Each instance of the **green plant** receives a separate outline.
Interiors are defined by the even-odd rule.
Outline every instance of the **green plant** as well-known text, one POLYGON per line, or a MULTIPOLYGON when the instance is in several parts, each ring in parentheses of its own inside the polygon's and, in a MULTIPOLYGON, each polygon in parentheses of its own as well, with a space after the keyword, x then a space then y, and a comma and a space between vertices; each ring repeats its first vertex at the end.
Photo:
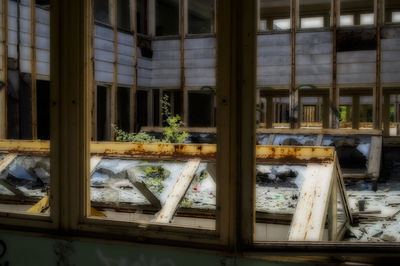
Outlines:
POLYGON ((189 134, 181 129, 183 123, 181 117, 178 115, 172 116, 170 110, 171 108, 168 95, 164 95, 162 102, 162 113, 163 117, 167 117, 165 121, 167 125, 164 129, 163 135, 163 139, 160 140, 152 136, 145 132, 133 133, 126 132, 113 125, 112 126, 117 141, 126 142, 151 143, 161 142, 166 143, 184 143, 189 138, 189 134))
POLYGON ((178 115, 172 116, 171 112, 171 108, 168 95, 164 95, 162 101, 162 107, 163 117, 167 117, 166 118, 165 122, 167 123, 167 127, 165 127, 163 134, 163 138, 162 142, 171 143, 181 143, 185 142, 188 138, 190 134, 180 129, 183 124, 181 117, 178 115))
POLYGON ((113 130, 116 136, 116 140, 122 142, 132 142, 145 143, 149 143, 160 142, 160 140, 159 140, 153 136, 151 136, 147 133, 146 132, 132 133, 126 132, 120 129, 116 126, 112 125, 113 130))

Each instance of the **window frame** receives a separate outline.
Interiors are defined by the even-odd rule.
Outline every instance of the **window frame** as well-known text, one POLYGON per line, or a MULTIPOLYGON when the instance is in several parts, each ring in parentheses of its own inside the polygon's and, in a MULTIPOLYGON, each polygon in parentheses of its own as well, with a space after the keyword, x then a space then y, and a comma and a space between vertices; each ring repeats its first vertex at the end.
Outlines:
MULTIPOLYGON (((400 249, 400 243, 356 243, 286 242, 254 244, 252 238, 255 214, 254 202, 255 166, 255 139, 256 73, 255 68, 257 25, 255 18, 256 6, 255 1, 221 0, 218 5, 218 12, 221 16, 218 21, 219 38, 217 42, 218 51, 217 92, 218 111, 217 116, 218 137, 217 168, 220 184, 224 181, 225 189, 218 185, 218 205, 223 207, 218 216, 221 225, 212 239, 202 238, 204 231, 194 230, 179 230, 162 226, 144 226, 138 223, 133 229, 131 223, 101 221, 86 218, 89 207, 88 183, 89 169, 91 89, 94 83, 91 78, 90 50, 91 22, 90 1, 73 0, 69 1, 55 1, 51 8, 51 59, 52 65, 51 104, 51 159, 53 182, 53 206, 54 224, 64 232, 78 234, 78 237, 88 237, 101 238, 110 237, 130 241, 172 245, 169 240, 174 240, 177 246, 204 248, 206 243, 209 249, 222 248, 231 254, 249 257, 283 259, 282 255, 292 251, 290 260, 305 260, 304 255, 317 255, 325 261, 329 258, 341 258, 346 255, 381 256, 397 256, 400 249), (83 16, 60 16, 69 12, 83 16), (183 235, 176 235, 177 230, 183 235), (194 231, 196 239, 191 235, 194 231)), ((0 217, 0 223, 26 230, 28 221, 17 215, 16 217, 0 217)), ((36 227, 34 223, 28 224, 32 227, 47 229, 48 222, 38 223, 36 227)))
MULTIPOLYGON (((39 215, 19 212, 17 211, 4 211, 0 212, 0 224, 11 228, 24 228, 28 227, 35 230, 42 231, 49 231, 53 232, 57 230, 59 223, 60 195, 54 192, 49 201, 50 211, 50 215, 39 215)), ((13 152, 20 153, 40 150, 45 154, 54 153, 56 149, 54 139, 52 139, 51 146, 52 150, 50 150, 50 141, 38 141, 10 140, 6 138, 7 134, 7 126, 5 126, 5 132, 0 132, 0 151, 8 153, 13 152)), ((8 26, 8 1, 2 1, 2 25, 3 25, 1 34, 3 35, 3 52, 7 55, 8 26), (7 17, 3 15, 7 13, 7 17)), ((50 191, 58 191, 60 182, 57 166, 54 164, 54 158, 50 158, 52 167, 50 168, 51 174, 50 191)), ((57 107, 53 105, 54 106, 50 106, 50 121, 53 121, 50 126, 50 132, 54 132, 55 128, 57 128, 60 122, 55 120, 57 107)), ((37 5, 35 0, 31 0, 30 5, 31 23, 36 23, 36 8, 47 9, 37 5)), ((57 92, 50 90, 50 96, 51 102, 54 102, 59 96, 57 92)), ((2 78, 7 80, 7 70, 2 70, 2 78)), ((3 66, 7 66, 7 56, 3 55, 3 66)), ((3 92, 7 93, 7 86, 0 91, 0 100, 3 92)), ((50 24, 53 25, 54 19, 50 15, 50 24)), ((39 79, 39 75, 32 79, 36 84, 36 80, 39 79)), ((3 106, 7 107, 7 98, 5 103, 3 106)), ((48 79, 48 77, 41 77, 44 79, 48 79)), ((7 118, 5 118, 5 125, 7 122, 7 118)), ((50 30, 54 32, 54 27, 50 30)))

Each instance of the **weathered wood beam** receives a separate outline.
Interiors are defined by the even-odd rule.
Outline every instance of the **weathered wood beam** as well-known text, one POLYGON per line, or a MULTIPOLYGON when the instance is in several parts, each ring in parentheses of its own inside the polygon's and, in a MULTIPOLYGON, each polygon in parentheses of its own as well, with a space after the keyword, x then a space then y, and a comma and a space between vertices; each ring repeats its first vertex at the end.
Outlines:
POLYGON ((300 106, 298 104, 298 100, 299 95, 296 89, 296 28, 297 22, 296 17, 297 17, 296 13, 296 9, 297 1, 295 0, 291 0, 291 83, 289 95, 290 95, 290 118, 289 116, 290 122, 290 128, 294 129, 299 127, 300 123, 299 114, 299 110, 300 106))
POLYGON ((382 95, 381 72, 381 35, 382 13, 383 5, 382 7, 383 0, 376 0, 376 38, 377 42, 376 55, 376 83, 374 93, 374 124, 373 129, 382 129, 382 95))
POLYGON ((6 139, 8 130, 7 129, 7 104, 8 82, 8 76, 7 72, 8 66, 7 67, 8 57, 8 1, 4 0, 2 2, 2 33, 1 31, 2 37, 2 63, 1 82, 3 83, 0 89, 0 139, 6 139))
POLYGON ((170 223, 172 220, 174 215, 178 208, 180 203, 183 198, 193 179, 195 173, 200 164, 201 159, 192 159, 186 164, 181 174, 177 180, 171 192, 168 196, 161 210, 156 217, 155 222, 160 223, 170 223))
POLYGON ((339 109, 339 91, 337 87, 337 31, 338 15, 340 2, 336 0, 332 1, 332 10, 333 8, 332 15, 332 87, 330 91, 330 101, 329 105, 331 125, 329 126, 332 128, 339 128, 339 118, 336 113, 339 109))
POLYGON ((130 97, 131 101, 130 110, 130 132, 136 132, 138 118, 137 109, 137 101, 138 79, 138 39, 137 30, 138 32, 137 23, 137 1, 132 0, 130 1, 131 9, 131 28, 133 31, 133 38, 134 42, 133 47, 134 51, 133 52, 134 59, 133 74, 134 81, 133 82, 133 87, 131 91, 131 95, 130 97))
POLYGON ((126 176, 129 181, 139 190, 146 199, 150 202, 153 207, 157 209, 161 209, 161 204, 159 200, 147 187, 144 182, 139 180, 136 176, 135 170, 133 168, 126 170, 126 176))
POLYGON ((92 156, 90 160, 90 173, 93 174, 95 169, 96 169, 97 165, 100 163, 103 158, 104 157, 98 156, 92 156))
POLYGON ((36 214, 42 213, 44 211, 49 208, 49 202, 50 204, 49 196, 44 196, 43 198, 28 210, 29 213, 36 214))
POLYGON ((390 136, 390 95, 391 94, 387 93, 384 95, 383 114, 383 136, 388 137, 386 136, 390 136))
POLYGON ((370 178, 377 179, 379 178, 381 165, 382 150, 382 146, 383 142, 382 141, 382 137, 376 136, 372 136, 371 139, 371 143, 368 162, 368 169, 367 174, 370 178))
POLYGON ((0 174, 11 164, 18 155, 15 153, 11 153, 7 155, 4 159, 0 161, 0 174))
POLYGON ((325 224, 332 185, 334 178, 333 174, 335 165, 333 162, 329 164, 319 165, 309 165, 306 171, 305 178, 302 185, 299 199, 293 218, 289 231, 289 241, 318 241, 322 240, 325 224))
POLYGON ((31 95, 32 121, 32 139, 37 139, 37 95, 36 72, 36 2, 35 0, 31 0, 30 2, 31 26, 30 43, 31 41, 31 91, 32 97, 31 95))

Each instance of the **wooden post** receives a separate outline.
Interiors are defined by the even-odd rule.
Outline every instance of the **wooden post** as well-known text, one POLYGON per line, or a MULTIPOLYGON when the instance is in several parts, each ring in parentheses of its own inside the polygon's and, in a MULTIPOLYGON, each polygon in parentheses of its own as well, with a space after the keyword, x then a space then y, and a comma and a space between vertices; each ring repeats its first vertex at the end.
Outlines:
POLYGON ((36 72, 36 7, 35 0, 31 0, 30 4, 31 8, 31 33, 30 37, 31 45, 31 90, 32 98, 31 96, 32 124, 32 139, 37 139, 37 95, 36 72))
POLYGON ((383 125, 384 127, 383 134, 385 137, 390 136, 390 96, 392 96, 388 93, 387 93, 385 94, 384 95, 383 114, 383 125))
POLYGON ((235 145, 238 145, 237 150, 232 153, 240 154, 237 167, 237 172, 239 175, 238 197, 237 206, 239 207, 237 235, 241 246, 249 245, 253 243, 253 239, 255 222, 255 175, 256 171, 255 166, 256 150, 255 152, 256 138, 256 117, 255 113, 256 101, 256 87, 257 29, 257 1, 243 1, 239 0, 234 2, 233 8, 234 22, 232 29, 233 31, 233 55, 236 61, 233 62, 234 70, 232 74, 234 91, 236 104, 233 109, 237 109, 238 113, 233 115, 239 131, 235 145))
MULTIPOLYGON (((296 15, 296 8, 297 0, 291 0, 291 34, 292 32, 291 39, 292 37, 291 44, 291 76, 290 99, 290 128, 297 128, 300 126, 300 122, 299 113, 295 109, 299 110, 298 102, 298 98, 296 95, 296 15)), ((298 92, 297 95, 298 96, 298 92)))
POLYGON ((271 128, 273 127, 274 117, 274 108, 273 99, 272 95, 268 95, 266 98, 266 108, 267 106, 266 115, 266 128, 271 128))
POLYGON ((358 95, 353 95, 352 100, 353 98, 352 109, 352 128, 355 129, 359 129, 360 123, 360 95, 356 94, 358 95))
POLYGON ((114 135, 111 129, 111 125, 116 124, 117 120, 117 102, 118 78, 118 41, 117 18, 117 1, 113 0, 112 3, 112 13, 111 13, 114 39, 113 44, 114 55, 113 72, 113 84, 111 88, 110 95, 110 124, 106 126, 109 136, 109 140, 114 141, 114 135))
POLYGON ((374 129, 382 129, 382 100, 381 102, 382 97, 381 74, 381 33, 382 11, 382 0, 376 0, 377 5, 376 8, 376 36, 377 40, 376 57, 376 83, 374 93, 374 129))
POLYGON ((180 64, 181 68, 180 75, 180 85, 182 92, 182 108, 181 113, 184 124, 186 127, 188 124, 188 94, 186 86, 185 73, 185 47, 186 23, 186 16, 187 18, 186 9, 186 0, 181 0, 179 1, 180 5, 180 18, 179 22, 180 26, 180 64))
POLYGON ((3 83, 2 88, 0 88, 0 139, 7 139, 7 102, 8 80, 7 67, 8 51, 8 0, 3 0, 2 3, 2 49, 3 55, 2 60, 2 68, 3 66, 1 80, 3 83))
POLYGON ((90 161, 89 156, 90 144, 90 89, 92 85, 92 66, 90 58, 91 52, 91 34, 92 8, 89 0, 71 0, 69 1, 53 1, 51 7, 51 32, 50 36, 51 50, 51 109, 51 157, 51 188, 52 194, 50 199, 51 215, 54 223, 59 225, 60 231, 76 230, 79 222, 90 210, 90 193, 89 189, 90 161))
POLYGON ((131 119, 130 128, 131 132, 136 132, 137 128, 138 115, 137 112, 137 101, 138 79, 138 43, 137 30, 138 32, 137 23, 137 1, 133 0, 130 1, 131 7, 131 29, 133 30, 134 46, 133 44, 134 49, 133 53, 134 57, 134 70, 133 77, 134 77, 131 100, 132 102, 130 107, 132 116, 131 119))
POLYGON ((336 0, 333 0, 332 7, 332 29, 333 27, 332 34, 332 87, 330 93, 330 104, 328 101, 328 110, 331 110, 330 113, 331 128, 339 128, 339 118, 338 114, 339 106, 339 91, 337 87, 337 37, 338 9, 340 5, 340 1, 336 0))
POLYGON ((323 97, 323 101, 322 103, 323 107, 322 114, 322 127, 325 128, 329 128, 329 116, 330 118, 329 112, 330 108, 329 101, 329 97, 328 93, 326 96, 325 94, 321 97, 323 97))

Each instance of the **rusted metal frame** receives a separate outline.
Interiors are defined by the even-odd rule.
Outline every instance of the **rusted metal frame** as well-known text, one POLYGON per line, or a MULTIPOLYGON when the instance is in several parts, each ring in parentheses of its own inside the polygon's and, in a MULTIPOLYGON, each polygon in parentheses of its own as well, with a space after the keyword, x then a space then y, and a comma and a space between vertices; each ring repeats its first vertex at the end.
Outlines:
POLYGON ((138 39, 137 30, 138 32, 137 25, 137 1, 135 0, 131 0, 130 3, 132 4, 131 11, 131 27, 133 30, 134 46, 133 44, 134 52, 133 50, 134 60, 134 69, 133 76, 134 80, 132 93, 131 98, 131 102, 130 111, 132 115, 131 118, 130 128, 131 132, 136 132, 137 126, 138 117, 137 110, 137 101, 138 79, 138 39))
POLYGON ((7 138, 8 131, 7 128, 7 105, 8 83, 8 76, 7 72, 8 68, 7 64, 8 62, 8 0, 3 0, 2 3, 2 57, 2 65, 3 67, 2 72, 2 76, 1 78, 3 83, 0 89, 0 139, 4 139, 7 138))
POLYGON ((180 28, 180 82, 180 87, 182 91, 182 108, 181 113, 184 124, 187 125, 188 123, 188 92, 186 87, 185 66, 185 45, 186 27, 187 29, 186 22, 186 0, 179 0, 180 10, 179 12, 180 16, 179 22, 180 28))
MULTIPOLYGON (((110 95, 110 124, 112 125, 116 124, 117 120, 117 107, 118 103, 117 102, 118 80, 118 40, 117 17, 117 0, 112 0, 112 10, 113 42, 113 50, 114 54, 113 71, 113 84, 111 88, 110 95)), ((107 126, 108 130, 110 134, 110 140, 114 140, 114 134, 112 130, 110 125, 107 126)))
MULTIPOLYGON (((110 158, 151 158, 163 160, 179 159, 200 158, 211 161, 214 160, 217 153, 217 146, 214 144, 177 144, 155 143, 136 143, 114 142, 91 142, 91 156, 100 156, 110 158)), ((324 162, 333 160, 334 150, 332 147, 278 146, 256 145, 256 157, 258 162, 272 162, 282 160, 299 161, 319 161, 324 162)), ((50 151, 50 145, 49 141, 0 141, 0 152, 7 153, 29 154, 40 155, 48 155, 50 151)), ((291 163, 288 161, 285 163, 291 163)))
POLYGON ((31 0, 30 2, 31 25, 31 32, 30 36, 31 46, 31 90, 32 98, 31 96, 32 120, 32 139, 37 139, 37 126, 38 128, 37 121, 37 95, 36 72, 36 9, 35 0, 31 0))
POLYGON ((297 7, 296 9, 297 1, 295 0, 291 0, 291 75, 290 98, 290 118, 289 116, 290 122, 290 128, 298 128, 300 124, 298 112, 300 107, 298 105, 298 93, 296 90, 296 29, 297 7))
POLYGON ((374 93, 375 98, 374 107, 374 129, 382 129, 382 95, 381 72, 381 35, 382 13, 382 0, 376 0, 376 37, 377 41, 376 56, 376 83, 374 93))
POLYGON ((332 7, 332 86, 331 90, 330 99, 331 103, 329 104, 330 108, 329 107, 330 112, 331 124, 330 123, 331 128, 339 128, 339 119, 338 115, 339 105, 339 92, 337 86, 337 31, 338 13, 338 9, 340 5, 340 0, 333 0, 332 7))

